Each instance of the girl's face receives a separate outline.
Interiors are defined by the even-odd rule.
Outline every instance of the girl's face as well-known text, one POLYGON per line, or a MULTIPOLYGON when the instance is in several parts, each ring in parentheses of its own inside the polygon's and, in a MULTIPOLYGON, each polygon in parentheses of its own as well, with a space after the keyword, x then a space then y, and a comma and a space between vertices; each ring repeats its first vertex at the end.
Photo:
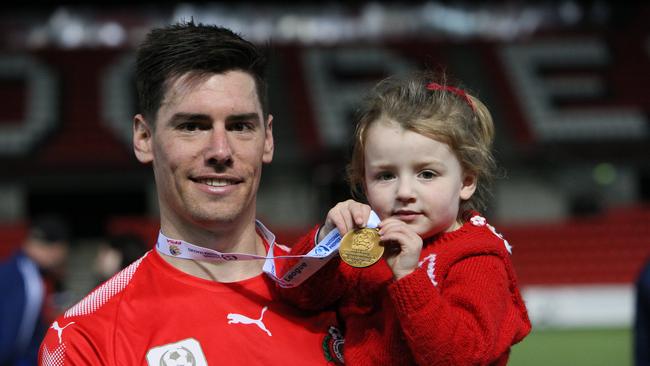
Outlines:
POLYGON ((414 132, 404 129, 390 119, 382 117, 368 128, 364 155, 365 159, 365 188, 369 204, 382 220, 389 217, 394 217, 408 224, 423 238, 442 232, 452 231, 458 228, 457 216, 461 200, 469 199, 476 189, 476 180, 474 176, 465 174, 459 161, 448 145, 414 132))

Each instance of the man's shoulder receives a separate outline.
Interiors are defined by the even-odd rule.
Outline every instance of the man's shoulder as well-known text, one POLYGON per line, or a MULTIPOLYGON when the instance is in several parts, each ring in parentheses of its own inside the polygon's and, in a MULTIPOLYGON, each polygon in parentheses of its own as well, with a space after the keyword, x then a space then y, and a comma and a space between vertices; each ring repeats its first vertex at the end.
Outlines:
MULTIPOLYGON (((100 285, 57 318, 50 326, 42 342, 39 356, 41 365, 62 364, 54 361, 64 359, 69 361, 85 359, 83 357, 108 357, 111 353, 111 340, 118 321, 123 296, 132 290, 133 281, 139 270, 146 262, 147 254, 128 266, 108 280, 100 285)), ((105 360, 96 359, 92 363, 104 364, 105 360)))
POLYGON ((109 279, 98 286, 79 301, 64 312, 51 326, 49 332, 58 327, 74 323, 76 329, 82 329, 87 328, 92 330, 101 328, 103 331, 107 331, 111 324, 123 297, 127 292, 136 290, 134 283, 136 275, 140 273, 143 266, 146 266, 146 261, 147 254, 129 265, 109 279))
POLYGON ((127 290, 132 290, 136 273, 142 273, 141 267, 146 266, 148 253, 132 263, 103 283, 97 287, 77 303, 68 309, 64 314, 64 318, 80 317, 96 313, 118 298, 124 295, 127 290))

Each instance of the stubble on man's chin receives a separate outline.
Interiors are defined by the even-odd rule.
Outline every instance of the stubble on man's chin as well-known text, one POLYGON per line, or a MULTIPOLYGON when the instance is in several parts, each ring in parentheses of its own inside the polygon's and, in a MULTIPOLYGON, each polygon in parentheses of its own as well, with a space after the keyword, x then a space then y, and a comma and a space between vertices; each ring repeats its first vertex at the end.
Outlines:
POLYGON ((194 208, 190 213, 190 219, 201 227, 209 230, 215 228, 229 226, 237 222, 239 217, 243 212, 232 210, 225 208, 216 208, 213 210, 203 207, 199 208, 194 208))
POLYGON ((223 199, 212 201, 213 202, 199 200, 195 197, 185 196, 184 202, 186 218, 200 227, 210 230, 215 229, 228 227, 235 224, 243 218, 246 214, 247 208, 250 203, 250 198, 246 200, 241 200, 240 197, 227 197, 223 199))

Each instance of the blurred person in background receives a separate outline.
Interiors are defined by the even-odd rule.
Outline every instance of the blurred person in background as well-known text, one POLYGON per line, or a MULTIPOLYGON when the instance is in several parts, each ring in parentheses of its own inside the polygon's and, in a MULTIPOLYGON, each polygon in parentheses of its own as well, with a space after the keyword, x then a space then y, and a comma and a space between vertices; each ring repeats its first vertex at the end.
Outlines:
POLYGON ((148 249, 143 241, 136 235, 121 234, 117 235, 109 236, 106 242, 99 245, 93 268, 98 280, 98 285, 109 279, 115 274, 145 254, 148 249))
POLYGON ((636 298, 635 311, 634 334, 634 358, 636 366, 650 366, 650 261, 648 261, 642 270, 636 282, 636 298))
MULTIPOLYGON (((334 311, 306 312, 298 310, 273 297, 274 282, 262 273, 267 250, 275 241, 275 237, 256 217, 256 201, 263 166, 273 160, 272 116, 268 113, 265 74, 266 58, 257 47, 226 28, 190 22, 152 29, 136 52, 136 79, 141 111, 133 119, 133 140, 135 156, 141 163, 152 164, 160 209, 160 231, 156 247, 104 283, 67 311, 52 324, 41 346, 39 357, 41 364, 110 365, 298 365, 332 365, 327 345, 337 321, 334 311)), ((279 248, 277 254, 286 253, 279 248)))
POLYGON ((18 251, 0 265, 0 365, 37 365, 38 347, 50 323, 58 314, 58 310, 53 301, 54 291, 62 273, 63 266, 67 257, 69 244, 69 229, 65 221, 57 216, 50 215, 35 218, 31 223, 25 240, 18 251))

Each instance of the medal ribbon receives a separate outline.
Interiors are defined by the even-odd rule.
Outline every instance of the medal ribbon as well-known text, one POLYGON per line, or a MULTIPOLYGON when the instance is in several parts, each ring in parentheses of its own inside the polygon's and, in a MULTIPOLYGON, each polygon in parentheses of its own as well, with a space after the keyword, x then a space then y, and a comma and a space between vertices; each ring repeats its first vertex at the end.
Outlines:
MULTIPOLYGON (((315 246, 307 255, 294 256, 302 259, 289 269, 281 276, 277 275, 273 255, 272 257, 274 243, 270 244, 266 262, 263 268, 264 272, 282 287, 289 288, 298 286, 324 265, 337 254, 340 244, 342 238, 337 228, 330 232, 319 242, 315 246)), ((371 211, 366 227, 371 228, 376 228, 381 221, 374 211, 371 211)))
MULTIPOLYGON (((160 230, 156 246, 157 251, 162 254, 174 257, 186 259, 203 260, 218 262, 225 261, 248 260, 266 260, 268 256, 262 256, 253 254, 239 253, 225 253, 215 250, 198 246, 182 240, 173 239, 166 236, 160 230)), ((265 240, 272 246, 275 242, 275 237, 261 222, 256 220, 256 227, 265 240)), ((282 256, 285 257, 294 258, 300 256, 282 256)))
MULTIPOLYGON (((335 228, 306 255, 274 255, 275 237, 260 221, 256 221, 256 226, 269 245, 268 251, 266 256, 242 253, 225 253, 215 250, 198 246, 182 240, 169 238, 160 231, 156 245, 156 250, 162 254, 179 258, 220 262, 225 261, 248 260, 265 260, 262 270, 282 287, 294 287, 303 282, 324 265, 337 254, 341 239, 339 231, 335 228), (291 258, 300 258, 300 260, 283 275, 279 277, 276 272, 275 259, 289 259, 291 258)), ((376 228, 381 220, 372 210, 366 227, 376 228)))

